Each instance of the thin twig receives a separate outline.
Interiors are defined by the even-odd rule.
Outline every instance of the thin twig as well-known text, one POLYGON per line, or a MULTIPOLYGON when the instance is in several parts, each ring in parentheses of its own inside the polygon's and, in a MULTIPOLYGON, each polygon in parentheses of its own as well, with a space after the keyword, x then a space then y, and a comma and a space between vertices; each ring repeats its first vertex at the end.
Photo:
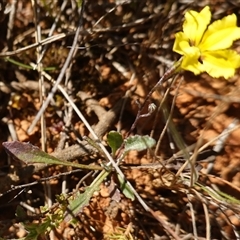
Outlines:
POLYGON ((196 222, 194 210, 193 205, 189 198, 189 197, 188 195, 188 200, 189 200, 188 204, 190 209, 192 222, 193 231, 194 239, 197 240, 198 238, 197 230, 196 226, 196 222))
POLYGON ((16 55, 31 49, 38 47, 40 45, 46 45, 53 42, 60 40, 61 40, 67 36, 72 35, 74 34, 72 33, 67 33, 69 34, 62 33, 61 34, 55 35, 51 37, 45 39, 38 43, 34 43, 20 49, 19 49, 12 51, 1 52, 0 55, 0 57, 8 57, 16 55))
POLYGON ((11 189, 8 190, 3 193, 0 193, 0 197, 9 193, 16 190, 29 187, 40 183, 43 182, 48 181, 52 179, 57 178, 64 176, 70 175, 77 172, 81 172, 83 170, 81 169, 77 169, 73 170, 70 171, 66 172, 65 172, 52 176, 40 178, 40 179, 30 183, 18 185, 16 186, 12 186, 11 189))
POLYGON ((193 188, 190 190, 194 191, 194 192, 196 195, 200 200, 202 204, 205 216, 206 228, 206 240, 211 240, 211 229, 210 218, 208 210, 209 203, 206 198, 202 197, 200 193, 193 188))
MULTIPOLYGON (((62 11, 63 12, 67 5, 68 1, 66 0, 64 0, 60 8, 60 11, 54 20, 54 23, 53 23, 51 28, 48 34, 48 37, 51 37, 53 34, 57 26, 57 24, 61 16, 62 11)), ((38 60, 37 65, 40 63, 43 58, 45 53, 46 53, 48 45, 47 46, 46 44, 42 50, 41 55, 38 60)))
POLYGON ((72 60, 72 58, 76 52, 78 43, 82 39, 82 35, 80 35, 80 32, 82 28, 83 16, 84 8, 85 4, 85 0, 82 0, 82 6, 80 10, 80 18, 78 26, 76 32, 71 49, 70 50, 67 58, 56 81, 56 82, 48 96, 46 100, 39 111, 28 130, 29 135, 33 130, 33 129, 39 120, 42 114, 43 114, 54 95, 58 88, 58 86, 61 82, 65 74, 68 67, 72 60))
POLYGON ((9 40, 11 38, 12 34, 13 27, 14 25, 14 21, 15 17, 16 9, 17 0, 13 0, 11 3, 11 10, 9 14, 8 28, 7 33, 7 37, 5 37, 9 40))

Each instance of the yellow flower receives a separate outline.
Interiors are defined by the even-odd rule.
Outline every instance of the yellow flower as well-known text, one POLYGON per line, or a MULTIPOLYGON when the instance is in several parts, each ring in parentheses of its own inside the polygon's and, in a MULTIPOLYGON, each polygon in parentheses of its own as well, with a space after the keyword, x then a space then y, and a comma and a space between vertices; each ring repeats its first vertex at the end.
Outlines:
POLYGON ((209 8, 207 5, 201 12, 191 11, 186 12, 185 16, 185 20, 183 24, 183 31, 176 33, 175 37, 176 37, 173 50, 183 56, 180 68, 193 72, 195 75, 206 72, 213 77, 221 77, 228 78, 233 76, 235 72, 235 69, 240 67, 240 56, 236 51, 229 49, 235 40, 240 39, 240 29, 237 25, 237 19, 235 14, 228 15, 221 20, 218 20, 209 25, 211 18, 211 13, 209 8))

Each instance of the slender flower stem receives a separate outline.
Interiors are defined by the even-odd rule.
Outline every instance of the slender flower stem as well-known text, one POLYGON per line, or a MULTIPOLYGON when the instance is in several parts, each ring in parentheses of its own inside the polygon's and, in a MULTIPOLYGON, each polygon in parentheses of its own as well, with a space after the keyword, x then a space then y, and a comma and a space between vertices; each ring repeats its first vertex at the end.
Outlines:
POLYGON ((128 135, 136 128, 137 123, 141 117, 141 114, 147 102, 153 93, 158 88, 165 82, 173 75, 178 72, 179 68, 181 64, 182 58, 181 58, 169 69, 168 69, 155 85, 150 91, 144 100, 143 104, 141 106, 138 111, 137 115, 134 122, 131 127, 130 132, 129 130, 128 135))

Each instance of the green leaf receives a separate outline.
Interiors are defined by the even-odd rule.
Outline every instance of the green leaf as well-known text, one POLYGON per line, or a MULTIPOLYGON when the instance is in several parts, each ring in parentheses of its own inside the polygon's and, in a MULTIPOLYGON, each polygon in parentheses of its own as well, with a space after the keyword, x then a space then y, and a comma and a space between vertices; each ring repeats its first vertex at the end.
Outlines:
POLYGON ((52 229, 51 220, 51 219, 47 217, 44 221, 39 224, 40 223, 31 223, 25 224, 24 222, 24 227, 28 233, 26 237, 22 239, 27 240, 35 240, 39 239, 40 236, 46 236, 44 235, 52 229))
MULTIPOLYGON (((12 63, 15 65, 24 69, 29 69, 34 70, 34 67, 27 65, 15 60, 12 58, 7 57, 3 59, 6 59, 4 60, 12 63)), ((58 69, 55 67, 47 67, 42 69, 45 71, 52 71, 58 69)))
POLYGON ((146 135, 144 136, 135 135, 135 136, 128 137, 125 141, 124 139, 125 145, 125 153, 126 153, 132 150, 141 151, 151 148, 156 144, 156 141, 152 138, 151 137, 146 135))
POLYGON ((108 144, 111 148, 113 156, 114 156, 116 152, 121 146, 123 142, 123 139, 121 134, 115 131, 110 131, 107 135, 107 140, 108 144))
POLYGON ((120 188, 125 197, 126 197, 132 200, 132 202, 135 198, 135 196, 127 184, 127 183, 118 173, 117 176, 120 183, 120 188))
POLYGON ((21 221, 25 219, 27 219, 27 214, 23 208, 22 206, 18 205, 16 209, 16 214, 15 214, 21 221))
POLYGON ((84 193, 80 193, 78 192, 73 200, 69 200, 69 204, 67 208, 68 210, 65 215, 64 217, 66 221, 68 221, 72 220, 73 216, 76 216, 82 211, 83 207, 87 206, 94 192, 98 190, 103 180, 108 176, 109 172, 103 170, 89 187, 87 187, 84 193))
POLYGON ((99 166, 94 165, 86 165, 69 162, 61 160, 58 159, 44 152, 37 147, 29 143, 20 142, 16 141, 12 141, 14 142, 3 142, 2 146, 3 145, 7 152, 8 153, 12 156, 18 160, 25 162, 26 164, 39 163, 48 164, 53 165, 51 164, 70 166, 78 168, 93 170, 102 170, 103 168, 99 166))

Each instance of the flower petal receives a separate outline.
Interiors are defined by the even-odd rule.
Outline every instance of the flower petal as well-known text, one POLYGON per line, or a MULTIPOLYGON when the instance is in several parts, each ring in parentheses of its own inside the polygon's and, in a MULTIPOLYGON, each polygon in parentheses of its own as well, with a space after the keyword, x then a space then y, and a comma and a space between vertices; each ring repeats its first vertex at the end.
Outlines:
POLYGON ((200 54, 199 48, 192 46, 190 46, 189 41, 189 40, 186 35, 182 32, 179 32, 175 34, 175 40, 173 48, 173 52, 174 51, 182 55, 188 55, 192 57, 195 56, 197 58, 199 58, 200 54))
POLYGON ((211 13, 209 7, 210 6, 206 6, 200 13, 195 11, 190 11, 186 12, 185 16, 185 20, 183 24, 183 31, 185 34, 190 40, 192 45, 197 46, 198 46, 207 27, 210 22, 211 18, 211 13))
POLYGON ((211 76, 216 78, 221 77, 225 77, 223 78, 227 79, 231 77, 235 74, 235 69, 240 67, 240 56, 236 51, 230 50, 218 50, 220 51, 206 52, 204 53, 202 57, 203 65, 206 72, 211 76))
POLYGON ((184 56, 181 64, 181 68, 185 70, 190 71, 194 73, 196 75, 201 74, 199 73, 204 72, 204 67, 198 60, 198 58, 194 57, 184 56))
POLYGON ((211 51, 225 49, 229 48, 235 40, 240 39, 240 29, 237 25, 237 19, 235 14, 232 14, 225 17, 221 20, 218 20, 214 22, 210 25, 205 33, 201 43, 200 42, 199 48, 204 51, 205 50, 209 50, 211 51))
POLYGON ((182 55, 186 54, 185 53, 184 48, 185 50, 185 47, 189 48, 190 47, 189 43, 189 39, 187 38, 183 32, 179 32, 175 34, 175 40, 173 48, 173 52, 174 51, 182 55))

